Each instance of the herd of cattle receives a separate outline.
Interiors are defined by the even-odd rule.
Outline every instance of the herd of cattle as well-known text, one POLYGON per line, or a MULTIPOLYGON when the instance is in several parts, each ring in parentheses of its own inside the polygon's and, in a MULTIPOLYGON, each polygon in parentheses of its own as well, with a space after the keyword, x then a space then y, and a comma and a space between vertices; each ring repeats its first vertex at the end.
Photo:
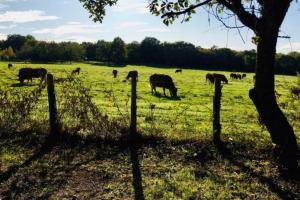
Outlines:
MULTIPOLYGON (((152 94, 155 92, 157 87, 163 88, 164 95, 166 95, 165 90, 166 89, 170 90, 171 97, 177 97, 177 89, 175 85, 171 76, 163 74, 154 74, 149 77, 149 78, 152 94)), ((23 84, 25 80, 32 81, 33 78, 40 78, 42 82, 46 79, 47 71, 45 68, 36 68, 24 67, 26 68, 21 68, 18 75, 20 83, 23 84)), ((215 80, 218 79, 223 83, 228 84, 228 80, 225 75, 216 73, 207 73, 206 76, 206 82, 213 84, 214 84, 215 80)), ((240 80, 246 77, 246 74, 243 74, 231 73, 229 78, 236 79, 240 79, 240 80)), ((72 69, 71 76, 80 74, 81 68, 77 68, 73 70, 72 69)), ((112 74, 114 78, 117 78, 118 74, 118 70, 113 69, 115 70, 112 70, 112 74)), ((129 72, 126 78, 127 80, 130 79, 132 71, 130 72, 129 72)), ((182 69, 177 69, 176 68, 175 73, 182 73, 182 69)), ((8 64, 8 68, 12 68, 12 64, 8 64)))

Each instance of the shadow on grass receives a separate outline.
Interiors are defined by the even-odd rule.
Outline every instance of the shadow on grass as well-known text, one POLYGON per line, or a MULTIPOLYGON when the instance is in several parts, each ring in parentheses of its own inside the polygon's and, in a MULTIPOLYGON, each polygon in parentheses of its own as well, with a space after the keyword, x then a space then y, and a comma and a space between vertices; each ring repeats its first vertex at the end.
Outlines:
MULTIPOLYGON (((259 181, 261 183, 268 186, 269 189, 279 197, 282 199, 297 199, 299 194, 295 194, 287 189, 285 189, 281 186, 276 183, 276 180, 266 176, 263 171, 260 171, 252 167, 245 164, 248 161, 255 159, 261 159, 258 155, 254 154, 250 156, 248 155, 245 156, 238 154, 232 152, 231 149, 227 148, 224 146, 218 149, 218 150, 222 156, 232 164, 237 167, 243 172, 254 178, 257 178, 259 181)), ((290 180, 294 182, 299 186, 300 182, 297 177, 289 177, 290 180), (296 178, 297 180, 293 179, 296 178)), ((235 151, 242 146, 235 146, 235 151)), ((287 177, 281 177, 284 178, 289 178, 287 177)), ((267 153, 271 153, 269 152, 264 152, 267 153)))
POLYGON ((22 168, 29 166, 31 163, 43 157, 47 152, 51 151, 51 150, 53 146, 53 142, 52 138, 47 138, 41 148, 37 151, 30 157, 21 164, 20 165, 16 165, 9 167, 10 168, 6 171, 0 174, 0 184, 6 181, 13 175, 18 172, 19 169, 22 168))
POLYGON ((40 84, 28 83, 22 83, 24 84, 18 83, 15 83, 11 84, 11 87, 30 87, 37 86, 40 84))
POLYGON ((135 196, 135 200, 145 200, 144 195, 142 183, 142 178, 140 166, 139 162, 138 153, 139 148, 137 144, 134 144, 130 146, 130 157, 132 165, 132 166, 133 184, 135 196))
MULTIPOLYGON (((265 169, 267 166, 261 165, 259 170, 254 166, 245 164, 254 160, 258 163, 268 160, 268 149, 259 149, 253 150, 256 144, 249 144, 241 143, 233 144, 231 148, 224 151, 217 150, 210 141, 180 140, 172 140, 153 136, 141 137, 138 141, 134 142, 126 139, 106 141, 93 138, 86 139, 78 137, 65 136, 59 139, 55 144, 46 142, 31 156, 20 165, 16 165, 0 175, 0 198, 5 199, 47 199, 55 197, 59 199, 87 199, 91 198, 98 199, 103 195, 113 194, 105 198, 117 198, 118 193, 115 191, 122 186, 122 182, 130 182, 133 184, 128 184, 130 188, 122 188, 121 193, 126 193, 123 199, 130 198, 134 195, 135 199, 145 199, 144 193, 144 189, 142 184, 143 176, 140 163, 142 158, 144 163, 151 161, 151 167, 143 166, 143 173, 147 176, 156 176, 168 182, 168 176, 163 176, 164 173, 171 174, 178 169, 171 169, 168 164, 166 168, 162 168, 162 163, 172 160, 179 166, 191 165, 195 166, 195 176, 196 180, 200 180, 206 177, 221 185, 225 185, 229 178, 223 174, 224 172, 234 174, 238 170, 246 174, 246 178, 239 180, 246 184, 250 181, 254 180, 268 187, 270 191, 283 199, 297 199, 298 195, 297 190, 291 191, 282 182, 278 182, 278 176, 266 174, 265 169), (227 162, 226 171, 217 172, 227 162), (101 164, 108 161, 112 161, 106 166, 101 164), (123 162, 122 159, 126 160, 129 156, 129 162, 123 162), (91 186, 84 186, 91 182, 91 186), (133 195, 130 191, 133 186, 133 195), (132 173, 132 179, 128 178, 132 173), (81 180, 87 175, 87 179, 81 180), (83 194, 79 194, 79 191, 83 191, 83 194), (72 186, 71 190, 67 188, 72 186), (92 153, 95 149, 96 153, 92 153)), ((196 199, 201 197, 201 194, 197 194, 196 199)), ((167 188, 161 188, 162 192, 167 188)))
POLYGON ((181 99, 179 96, 175 97, 163 95, 158 92, 154 92, 153 96, 163 99, 165 99, 175 101, 180 101, 181 99))
POLYGON ((102 66, 116 68, 121 68, 126 67, 126 64, 118 64, 103 62, 89 62, 89 64, 96 66, 102 66))

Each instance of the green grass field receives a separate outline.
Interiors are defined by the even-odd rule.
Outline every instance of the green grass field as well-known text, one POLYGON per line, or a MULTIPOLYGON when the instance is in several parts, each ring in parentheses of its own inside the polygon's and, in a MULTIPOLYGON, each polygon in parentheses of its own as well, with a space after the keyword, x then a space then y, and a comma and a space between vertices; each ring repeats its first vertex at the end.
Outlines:
MULTIPOLYGON (((228 158, 220 156, 210 142, 212 135, 212 110, 213 86, 205 82, 205 75, 209 71, 197 70, 183 70, 183 74, 174 74, 175 68, 160 68, 141 66, 110 67, 95 63, 49 64, 33 64, 15 63, 13 68, 9 70, 6 62, 0 62, 0 89, 13 89, 21 92, 34 90, 38 85, 38 79, 19 88, 17 77, 18 70, 25 66, 45 68, 57 78, 66 78, 74 68, 80 67, 82 71, 78 77, 83 83, 84 87, 89 88, 93 103, 110 119, 127 118, 130 114, 130 81, 123 81, 130 70, 138 70, 138 130, 143 135, 164 138, 161 142, 150 143, 136 149, 105 146, 99 148, 97 144, 61 144, 50 151, 38 156, 34 156, 42 144, 48 126, 47 93, 43 91, 39 100, 30 113, 30 119, 35 122, 37 128, 25 126, 18 127, 17 134, 1 140, 0 155, 0 189, 0 198, 9 197, 16 199, 40 198, 61 199, 131 199, 140 194, 147 199, 267 199, 300 198, 299 184, 281 179, 271 158, 271 149, 272 145, 268 132, 259 124, 256 111, 248 96, 248 91, 253 85, 253 74, 249 73, 244 80, 229 80, 229 84, 223 86, 221 111, 222 139, 228 143, 228 147, 232 150, 233 156, 228 158), (178 88, 179 99, 174 99, 164 96, 161 88, 157 88, 160 94, 152 95, 149 83, 149 76, 155 73, 161 73, 170 75, 178 88), (120 73, 115 80, 112 75, 112 69, 117 69, 120 73), (19 129, 34 130, 29 133, 19 129), (155 105, 155 109, 150 109, 150 105, 155 105), (10 170, 16 165, 18 170, 10 170)), ((300 119, 300 102, 291 95, 290 88, 297 84, 297 77, 277 75, 276 80, 276 87, 278 102, 294 128, 299 143, 300 119)), ((64 87, 64 83, 56 84, 58 111, 61 112, 64 87)), ((229 78, 229 72, 218 72, 224 74, 229 78)), ((72 118, 68 118, 65 123, 72 122, 72 118)))

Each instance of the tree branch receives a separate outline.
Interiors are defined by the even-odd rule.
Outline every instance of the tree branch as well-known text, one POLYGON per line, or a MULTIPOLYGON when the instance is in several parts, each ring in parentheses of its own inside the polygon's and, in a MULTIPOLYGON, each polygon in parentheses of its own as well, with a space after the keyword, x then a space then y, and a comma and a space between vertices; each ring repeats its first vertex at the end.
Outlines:
POLYGON ((239 19, 243 24, 251 29, 255 32, 256 32, 256 27, 258 20, 259 22, 259 18, 257 18, 255 14, 252 14, 246 11, 241 2, 241 0, 217 0, 217 2, 223 5, 232 12, 236 14, 239 19))
POLYGON ((174 11, 168 12, 162 15, 161 18, 168 17, 176 15, 179 15, 187 13, 192 10, 193 10, 198 7, 205 5, 211 2, 213 0, 206 0, 202 2, 194 5, 189 6, 188 8, 181 11, 175 12, 174 11))

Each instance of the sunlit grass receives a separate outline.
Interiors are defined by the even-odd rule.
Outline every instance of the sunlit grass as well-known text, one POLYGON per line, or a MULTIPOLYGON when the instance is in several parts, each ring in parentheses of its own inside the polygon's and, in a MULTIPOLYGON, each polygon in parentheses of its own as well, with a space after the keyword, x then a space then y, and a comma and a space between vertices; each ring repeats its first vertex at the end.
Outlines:
MULTIPOLYGON (((226 141, 234 154, 234 160, 221 157, 211 143, 212 131, 212 103, 214 87, 205 82, 205 75, 209 71, 195 70, 183 70, 183 74, 174 74, 176 68, 160 68, 141 66, 109 67, 85 63, 59 64, 31 64, 15 63, 11 70, 6 69, 7 63, 0 62, 0 86, 10 88, 18 83, 17 76, 19 69, 24 66, 39 67, 44 67, 57 78, 67 77, 72 70, 78 67, 82 69, 78 78, 84 82, 84 86, 91 89, 92 100, 99 108, 103 112, 111 118, 122 115, 129 116, 130 108, 130 90, 131 86, 129 81, 123 82, 129 70, 138 70, 139 74, 138 83, 138 128, 140 133, 144 135, 153 135, 165 138, 165 143, 159 144, 146 145, 139 149, 139 162, 142 178, 143 191, 146 199, 280 199, 285 191, 291 197, 299 196, 299 190, 294 185, 279 179, 274 164, 271 160, 271 141, 267 130, 258 123, 257 113, 248 95, 249 89, 253 87, 253 74, 248 73, 245 80, 229 80, 229 85, 223 85, 222 94, 221 119, 222 127, 222 139, 226 141), (170 75, 178 88, 179 101, 164 97, 162 89, 158 88, 160 95, 152 96, 149 84, 149 76, 154 73, 161 73, 170 75), (112 75, 112 69, 117 69, 119 73, 118 78, 114 79, 112 75), (151 110, 150 105, 156 105, 151 110), (271 187, 279 185, 277 189, 271 187)), ((86 199, 134 199, 134 189, 132 185, 132 165, 128 148, 123 149, 80 144, 74 147, 62 144, 50 152, 21 169, 7 181, 0 184, 0 199, 9 186, 12 191, 13 199, 29 199, 34 197, 44 199, 69 199, 73 198, 86 199)), ((299 118, 300 104, 299 99, 292 99, 289 88, 297 84, 297 77, 277 75, 276 80, 277 101, 293 126, 299 142, 300 122, 299 118)), ((40 145, 30 143, 35 139, 24 139, 22 134, 17 142, 1 141, 0 153, 1 173, 6 171, 10 166, 17 165, 27 160, 40 145)), ((47 94, 45 89, 38 103, 31 113, 31 118, 36 121, 44 122, 47 128, 48 119, 47 94)), ((60 110, 61 92, 65 84, 56 84, 58 110, 60 110)), ((38 80, 25 86, 14 88, 20 90, 31 90, 37 86, 38 80)), ((231 72, 217 72, 225 74, 228 78, 231 72)), ((31 133, 24 133, 29 137, 31 133)))

